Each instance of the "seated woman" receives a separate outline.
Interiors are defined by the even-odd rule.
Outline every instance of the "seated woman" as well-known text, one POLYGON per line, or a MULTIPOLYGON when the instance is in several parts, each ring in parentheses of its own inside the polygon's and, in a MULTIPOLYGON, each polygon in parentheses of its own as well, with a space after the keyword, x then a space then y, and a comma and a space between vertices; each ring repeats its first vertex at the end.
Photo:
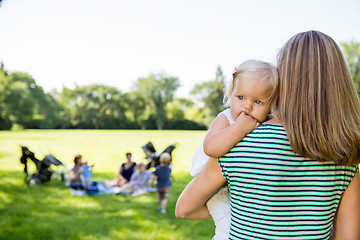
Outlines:
POLYGON ((70 171, 69 173, 70 187, 74 189, 79 190, 84 189, 81 179, 81 174, 82 174, 84 170, 81 166, 82 166, 82 155, 78 154, 77 154, 74 159, 74 166, 70 171))
POLYGON ((105 183, 104 182, 104 186, 108 187, 121 186, 130 181, 130 179, 134 171, 134 169, 136 165, 136 163, 132 161, 132 154, 129 152, 126 153, 127 162, 123 163, 120 168, 120 169, 117 174, 117 178, 109 182, 105 183))

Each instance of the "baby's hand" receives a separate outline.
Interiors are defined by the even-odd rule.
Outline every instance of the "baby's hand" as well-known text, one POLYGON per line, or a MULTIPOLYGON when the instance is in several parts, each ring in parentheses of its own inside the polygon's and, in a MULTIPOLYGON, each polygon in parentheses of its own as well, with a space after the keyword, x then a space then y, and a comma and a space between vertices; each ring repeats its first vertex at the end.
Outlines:
POLYGON ((255 119, 249 115, 247 115, 244 111, 242 112, 241 112, 237 119, 236 118, 235 124, 239 125, 243 131, 245 135, 249 133, 253 130, 259 126, 259 122, 255 119))

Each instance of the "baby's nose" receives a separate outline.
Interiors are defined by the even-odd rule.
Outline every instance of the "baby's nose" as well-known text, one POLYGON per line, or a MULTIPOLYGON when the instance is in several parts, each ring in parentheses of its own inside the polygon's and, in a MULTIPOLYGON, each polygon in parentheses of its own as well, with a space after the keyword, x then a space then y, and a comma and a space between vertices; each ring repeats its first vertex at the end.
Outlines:
POLYGON ((243 105, 243 107, 244 108, 249 112, 251 111, 251 105, 250 104, 247 104, 243 105))

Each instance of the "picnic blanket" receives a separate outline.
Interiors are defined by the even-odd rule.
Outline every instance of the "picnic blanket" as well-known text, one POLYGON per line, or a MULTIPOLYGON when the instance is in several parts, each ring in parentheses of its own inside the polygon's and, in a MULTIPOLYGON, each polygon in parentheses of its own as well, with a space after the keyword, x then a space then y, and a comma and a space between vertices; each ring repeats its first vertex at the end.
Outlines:
POLYGON ((119 192, 119 188, 121 187, 106 187, 101 183, 103 182, 93 182, 96 183, 92 185, 89 189, 83 190, 78 190, 71 188, 70 187, 70 192, 71 196, 78 196, 91 195, 110 194, 116 194, 119 192))

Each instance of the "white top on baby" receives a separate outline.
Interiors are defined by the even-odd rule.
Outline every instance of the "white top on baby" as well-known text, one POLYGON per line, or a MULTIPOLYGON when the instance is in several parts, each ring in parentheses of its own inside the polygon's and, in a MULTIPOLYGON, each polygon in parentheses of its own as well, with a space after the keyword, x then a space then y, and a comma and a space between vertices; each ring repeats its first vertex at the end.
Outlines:
MULTIPOLYGON (((230 227, 231 218, 230 203, 229 194, 227 186, 222 188, 214 195, 208 200, 207 205, 209 211, 214 221, 215 225, 215 234, 212 240, 221 240, 228 239, 230 227)), ((203 141, 196 150, 193 156, 192 162, 192 166, 190 172, 191 175, 194 176, 198 175, 204 168, 207 162, 209 157, 205 153, 203 147, 203 141)), ((223 111, 224 112, 218 113, 225 115, 229 121, 230 125, 236 122, 231 116, 230 108, 223 111)))
MULTIPOLYGON (((191 176, 195 176, 199 174, 204 168, 206 164, 209 157, 205 154, 203 147, 203 142, 202 142, 195 151, 192 160, 192 166, 190 170, 190 174, 191 176)), ((236 122, 235 121, 233 118, 232 118, 230 109, 225 109, 225 110, 219 113, 218 115, 222 114, 226 116, 229 121, 229 123, 230 125, 236 122)))

